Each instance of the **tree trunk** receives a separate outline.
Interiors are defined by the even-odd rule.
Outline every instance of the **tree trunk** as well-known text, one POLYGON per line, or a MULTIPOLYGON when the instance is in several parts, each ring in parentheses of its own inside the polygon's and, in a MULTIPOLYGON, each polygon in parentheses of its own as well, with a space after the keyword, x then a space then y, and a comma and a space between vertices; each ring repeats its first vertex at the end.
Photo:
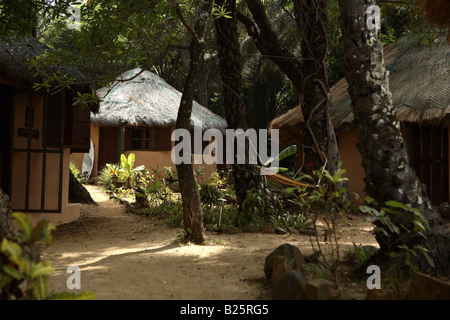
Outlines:
POLYGON ((4 193, 2 189, 0 189, 0 242, 2 238, 12 239, 15 234, 15 230, 13 224, 11 214, 12 213, 11 208, 10 200, 8 195, 4 193))
POLYGON ((302 39, 302 54, 306 54, 309 58, 300 60, 280 44, 278 37, 271 27, 263 3, 258 0, 245 0, 255 22, 255 23, 242 13, 238 13, 237 17, 245 26, 249 35, 253 38, 255 45, 262 54, 270 56, 271 60, 282 70, 291 81, 299 93, 303 118, 309 122, 304 126, 302 139, 304 156, 304 171, 309 167, 313 170, 318 170, 327 162, 327 169, 332 173, 336 173, 340 159, 334 129, 328 114, 328 108, 330 100, 327 69, 327 46, 326 29, 327 25, 326 2, 321 0, 315 8, 302 0, 294 0, 296 11, 295 17, 302 39))
MULTIPOLYGON (((191 130, 191 120, 192 108, 196 86, 200 76, 202 61, 206 45, 204 39, 206 33, 208 21, 211 14, 214 1, 209 1, 205 0, 201 9, 194 30, 187 25, 178 7, 176 7, 178 15, 190 32, 193 38, 191 42, 189 51, 190 55, 190 68, 186 80, 181 100, 175 128, 191 130)), ((183 205, 183 213, 185 236, 184 240, 193 242, 197 244, 202 244, 207 240, 203 224, 203 215, 201 201, 197 182, 192 163, 183 163, 176 165, 178 173, 181 194, 183 205)))
MULTIPOLYGON (((388 83, 388 73, 384 67, 383 48, 379 40, 379 35, 376 29, 369 30, 367 25, 365 12, 370 5, 374 5, 375 1, 353 0, 339 0, 340 12, 340 22, 342 33, 342 43, 344 54, 344 71, 348 84, 359 142, 358 147, 362 157, 362 162, 366 175, 366 189, 369 195, 382 205, 387 201, 392 200, 411 205, 419 210, 429 223, 431 229, 426 234, 429 246, 436 268, 430 272, 449 275, 450 259, 450 238, 444 222, 436 211, 432 207, 419 180, 410 165, 404 141, 401 134, 399 122, 395 118, 395 112, 388 83)), ((383 253, 389 249, 386 244, 395 242, 400 245, 404 244, 412 249, 415 244, 428 244, 417 232, 405 233, 402 226, 411 226, 411 215, 403 214, 390 217, 394 224, 400 227, 401 232, 400 236, 390 232, 387 236, 380 233, 375 235, 383 253)), ((429 269, 429 266, 423 257, 416 262, 421 269, 429 269)))
MULTIPOLYGON (((219 0, 215 3, 221 7, 226 3, 226 11, 231 13, 232 18, 221 17, 215 20, 216 37, 223 87, 223 92, 226 118, 229 129, 240 129, 247 130, 247 125, 245 119, 245 107, 242 98, 242 66, 236 19, 236 0, 219 0)), ((254 189, 260 189, 264 188, 264 184, 258 168, 253 164, 248 164, 248 160, 245 164, 237 164, 235 154, 235 160, 233 166, 232 164, 237 204, 241 207, 249 190, 254 189)), ((248 155, 248 147, 245 154, 248 155)))
MULTIPOLYGON (((304 75, 299 92, 300 94, 300 102, 305 121, 303 132, 303 146, 305 154, 306 169, 311 168, 315 170, 319 169, 327 162, 327 158, 330 141, 330 123, 328 110, 330 103, 330 91, 328 81, 328 59, 327 22, 326 1, 306 0, 293 0, 297 24, 301 40, 301 68, 304 75)), ((307 172, 309 175, 313 172, 307 172)))

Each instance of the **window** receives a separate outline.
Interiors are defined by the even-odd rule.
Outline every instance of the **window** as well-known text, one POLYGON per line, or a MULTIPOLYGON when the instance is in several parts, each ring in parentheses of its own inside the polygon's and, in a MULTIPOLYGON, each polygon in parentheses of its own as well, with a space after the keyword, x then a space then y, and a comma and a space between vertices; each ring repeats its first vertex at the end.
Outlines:
POLYGON ((127 127, 125 133, 125 150, 129 150, 156 151, 171 151, 171 140, 170 136, 171 132, 169 128, 152 128, 140 126, 141 127, 127 127))

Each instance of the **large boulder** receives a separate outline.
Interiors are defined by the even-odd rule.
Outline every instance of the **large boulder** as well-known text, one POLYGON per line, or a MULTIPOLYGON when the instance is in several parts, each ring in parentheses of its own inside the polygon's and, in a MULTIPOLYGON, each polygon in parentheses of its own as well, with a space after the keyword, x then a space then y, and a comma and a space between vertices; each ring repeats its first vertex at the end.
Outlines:
POLYGON ((307 278, 300 272, 295 270, 291 270, 284 275, 280 280, 272 292, 272 296, 273 300, 305 300, 305 294, 307 283, 307 278))
POLYGON ((305 259, 301 252, 299 248, 288 243, 286 243, 281 245, 268 255, 265 260, 264 271, 265 274, 268 279, 271 279, 272 277, 275 259, 277 256, 282 258, 289 265, 292 270, 301 270, 301 265, 305 263, 305 259))
POLYGON ((450 299, 450 283, 441 280, 425 274, 420 273, 416 273, 412 281, 410 289, 406 297, 407 300, 446 300, 450 299))
POLYGON ((309 300, 331 300, 332 298, 331 288, 329 282, 326 280, 321 278, 317 278, 315 279, 309 280, 306 285, 305 294, 306 299, 309 300))

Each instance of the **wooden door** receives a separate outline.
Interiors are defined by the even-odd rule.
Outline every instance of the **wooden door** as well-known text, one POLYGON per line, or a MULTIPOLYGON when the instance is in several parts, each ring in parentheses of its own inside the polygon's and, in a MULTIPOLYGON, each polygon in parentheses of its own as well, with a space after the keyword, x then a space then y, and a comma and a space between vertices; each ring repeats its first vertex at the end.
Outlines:
POLYGON ((98 160, 98 168, 99 172, 107 163, 118 163, 119 161, 118 155, 119 127, 100 127, 99 132, 99 137, 98 160))
POLYGON ((425 126, 420 127, 416 125, 412 127, 412 158, 413 166, 419 178, 427 187, 427 194, 433 205, 438 205, 444 202, 448 201, 449 195, 448 151, 448 128, 425 126))

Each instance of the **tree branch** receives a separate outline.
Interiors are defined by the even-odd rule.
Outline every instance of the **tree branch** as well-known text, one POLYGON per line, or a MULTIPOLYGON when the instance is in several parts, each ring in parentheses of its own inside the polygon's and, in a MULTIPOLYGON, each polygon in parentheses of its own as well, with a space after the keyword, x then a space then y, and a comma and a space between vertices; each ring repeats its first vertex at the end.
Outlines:
POLYGON ((200 39, 199 39, 197 34, 192 26, 188 23, 183 14, 179 5, 176 1, 172 0, 169 0, 169 2, 173 5, 180 20, 185 27, 192 36, 197 45, 200 45, 201 43, 200 39))

